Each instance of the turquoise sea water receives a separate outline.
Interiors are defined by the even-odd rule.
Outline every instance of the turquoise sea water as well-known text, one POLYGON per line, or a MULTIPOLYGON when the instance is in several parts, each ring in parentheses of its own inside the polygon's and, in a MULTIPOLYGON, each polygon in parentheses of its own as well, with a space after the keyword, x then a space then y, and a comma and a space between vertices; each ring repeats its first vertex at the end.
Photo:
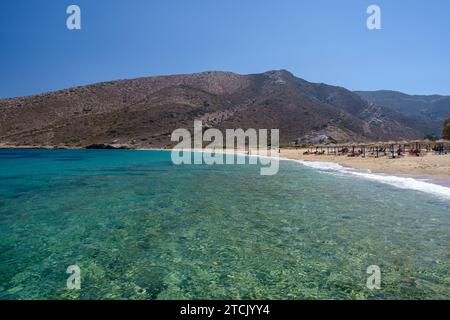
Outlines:
POLYGON ((280 173, 274 176, 260 176, 259 166, 249 165, 172 165, 169 151, 17 150, 0 150, 0 299, 396 299, 450 299, 450 201, 417 191, 403 189, 355 177, 318 171, 287 160, 280 163, 280 173), (81 290, 66 290, 66 268, 77 264, 81 269, 81 290), (366 268, 377 264, 381 270, 381 290, 368 290, 366 268))

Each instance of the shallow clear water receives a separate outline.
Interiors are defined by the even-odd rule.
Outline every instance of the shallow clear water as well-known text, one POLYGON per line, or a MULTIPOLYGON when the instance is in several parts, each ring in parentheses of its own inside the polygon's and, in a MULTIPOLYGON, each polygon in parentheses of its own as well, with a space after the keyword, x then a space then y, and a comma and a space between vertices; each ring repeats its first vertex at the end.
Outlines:
POLYGON ((402 189, 373 181, 335 173, 322 172, 288 161, 281 162, 280 172, 274 176, 260 176, 258 166, 244 165, 209 166, 205 165, 177 166, 171 164, 169 151, 136 151, 0 150, 0 299, 310 299, 401 299, 450 298, 450 201, 417 191, 402 189), (82 273, 81 290, 66 290, 67 270, 68 265, 79 265, 82 273), (366 268, 377 264, 381 269, 381 289, 372 291, 366 288, 366 268))

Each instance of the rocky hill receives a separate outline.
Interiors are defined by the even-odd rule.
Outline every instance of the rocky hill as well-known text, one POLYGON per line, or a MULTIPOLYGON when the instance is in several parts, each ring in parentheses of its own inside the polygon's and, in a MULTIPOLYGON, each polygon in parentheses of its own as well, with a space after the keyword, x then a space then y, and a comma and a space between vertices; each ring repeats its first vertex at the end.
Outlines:
POLYGON ((359 141, 421 138, 427 133, 433 132, 433 121, 425 119, 418 119, 390 108, 366 101, 357 94, 343 88, 322 84, 311 83, 301 79, 284 70, 277 70, 259 74, 243 75, 227 72, 205 72, 196 74, 150 77, 131 80, 121 80, 73 88, 32 96, 0 100, 0 143, 16 145, 61 145, 82 147, 93 144, 129 144, 138 147, 161 147, 173 145, 170 141, 170 133, 177 128, 192 128, 194 119, 202 119, 206 126, 222 129, 233 128, 276 128, 280 129, 280 142, 305 141, 322 135, 336 141, 359 141))
POLYGON ((450 115, 450 96, 434 95, 410 95, 395 91, 383 90, 378 91, 357 91, 356 93, 366 100, 378 105, 384 106, 408 116, 419 121, 423 121, 431 123, 435 132, 439 132, 445 119, 450 115))

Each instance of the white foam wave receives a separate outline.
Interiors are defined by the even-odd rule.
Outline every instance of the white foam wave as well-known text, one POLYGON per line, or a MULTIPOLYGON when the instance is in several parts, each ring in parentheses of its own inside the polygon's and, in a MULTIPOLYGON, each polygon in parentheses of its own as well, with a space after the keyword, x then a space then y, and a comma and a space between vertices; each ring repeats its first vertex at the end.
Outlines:
POLYGON ((419 191, 434 195, 447 200, 450 200, 450 188, 437 184, 410 177, 406 177, 384 174, 377 174, 373 173, 369 170, 362 170, 345 167, 333 162, 310 161, 298 160, 280 157, 276 157, 268 155, 249 155, 242 152, 234 152, 234 153, 241 156, 278 159, 284 161, 291 161, 325 172, 333 172, 347 175, 351 175, 362 178, 390 185, 398 188, 419 191))
MULTIPOLYGON (((378 174, 372 173, 368 170, 360 170, 344 167, 338 164, 329 162, 306 161, 300 160, 292 160, 299 163, 305 166, 324 171, 341 173, 347 175, 351 175, 390 185, 398 188, 419 191, 435 195, 450 200, 450 188, 444 186, 410 177, 406 177, 383 174, 378 174)), ((283 158, 283 160, 291 160, 290 159, 283 158)))

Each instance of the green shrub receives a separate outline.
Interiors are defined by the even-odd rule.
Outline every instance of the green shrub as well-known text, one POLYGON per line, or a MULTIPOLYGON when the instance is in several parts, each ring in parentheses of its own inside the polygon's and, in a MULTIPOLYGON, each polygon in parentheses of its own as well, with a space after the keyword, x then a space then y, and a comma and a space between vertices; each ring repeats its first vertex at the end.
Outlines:
POLYGON ((442 134, 444 139, 450 140, 450 117, 446 119, 444 123, 444 126, 442 134))

